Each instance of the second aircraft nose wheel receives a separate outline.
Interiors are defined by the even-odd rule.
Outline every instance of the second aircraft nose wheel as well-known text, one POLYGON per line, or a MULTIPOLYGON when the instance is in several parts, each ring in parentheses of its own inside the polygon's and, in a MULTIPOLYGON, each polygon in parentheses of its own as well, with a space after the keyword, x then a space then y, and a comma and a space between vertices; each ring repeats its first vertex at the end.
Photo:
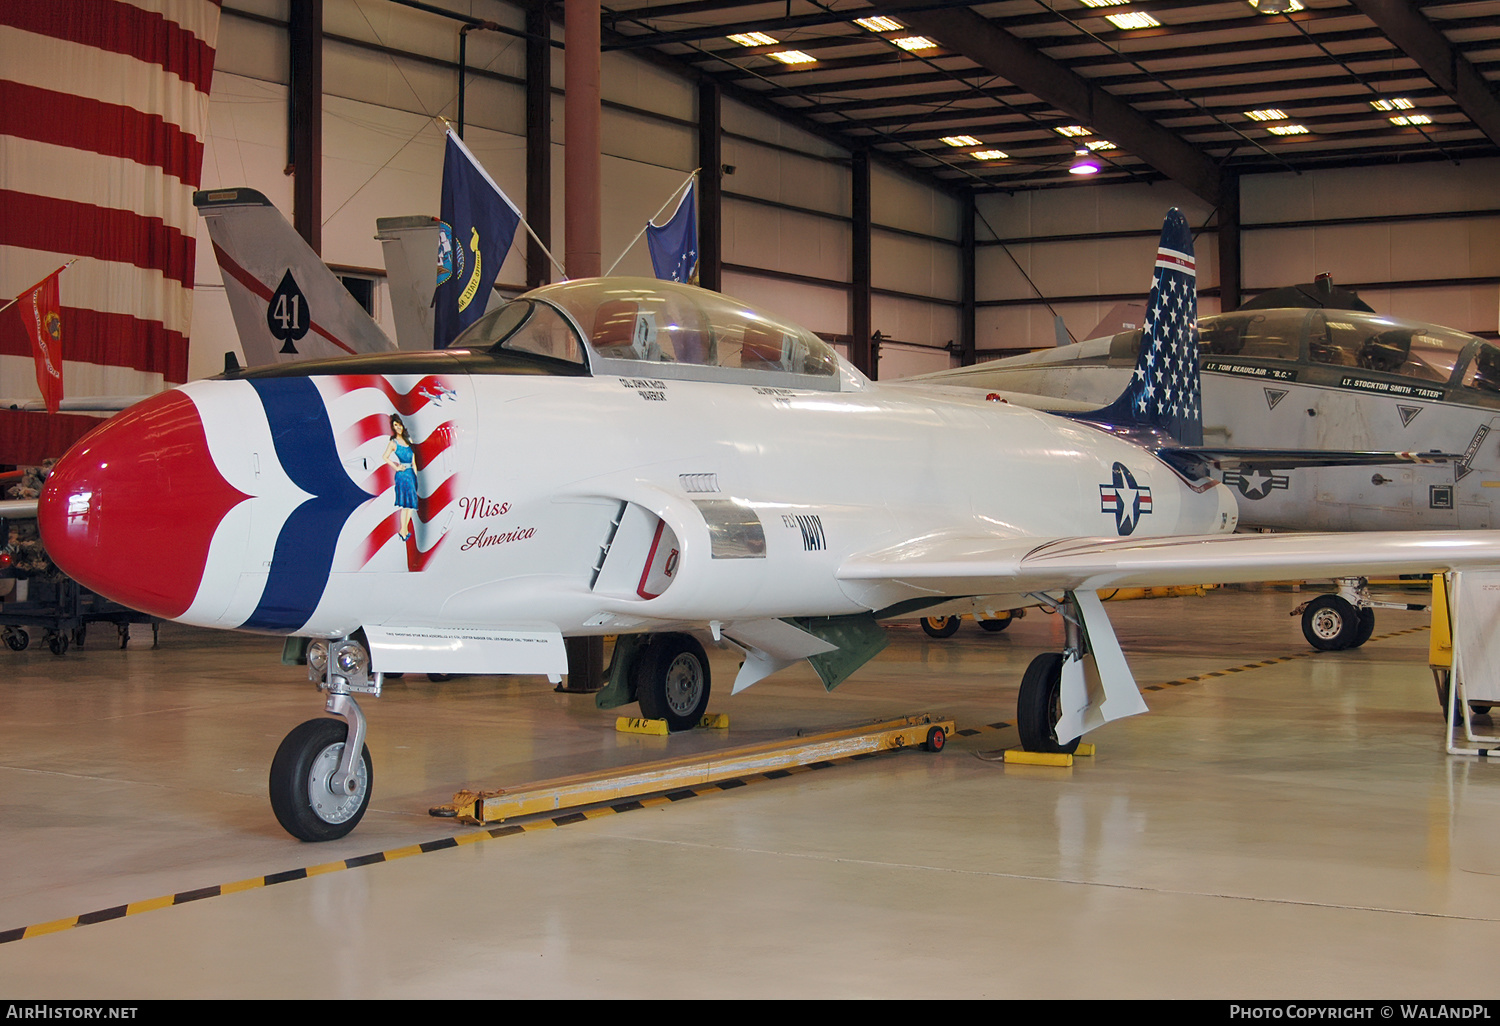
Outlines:
POLYGON ((1372 635, 1374 624, 1374 611, 1369 609, 1357 609, 1352 603, 1337 595, 1323 595, 1308 604, 1302 615, 1302 627, 1305 638, 1312 647, 1321 651, 1335 651, 1360 646, 1372 635))
POLYGON ((372 773, 368 748, 363 746, 360 759, 354 766, 355 788, 353 794, 334 787, 332 781, 340 762, 348 732, 348 723, 330 718, 320 718, 304 722, 288 734, 278 749, 270 769, 269 788, 271 805, 278 820, 287 831, 301 840, 315 842, 337 839, 351 832, 367 810, 371 795, 372 773))

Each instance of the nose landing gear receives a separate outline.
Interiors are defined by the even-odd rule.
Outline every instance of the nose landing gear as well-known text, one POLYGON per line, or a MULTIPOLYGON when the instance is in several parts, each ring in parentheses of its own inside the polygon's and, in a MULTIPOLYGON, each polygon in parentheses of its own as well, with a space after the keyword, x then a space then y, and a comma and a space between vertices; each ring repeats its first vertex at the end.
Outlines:
POLYGON ((353 696, 354 691, 379 697, 383 674, 369 672, 369 654, 359 641, 347 638, 334 642, 315 640, 307 649, 309 676, 327 694, 326 711, 342 720, 323 718, 306 721, 290 732, 279 747, 269 770, 269 797, 275 817, 288 832, 302 841, 318 842, 341 838, 352 831, 367 811, 372 793, 373 774, 370 753, 365 745, 366 721, 353 696))

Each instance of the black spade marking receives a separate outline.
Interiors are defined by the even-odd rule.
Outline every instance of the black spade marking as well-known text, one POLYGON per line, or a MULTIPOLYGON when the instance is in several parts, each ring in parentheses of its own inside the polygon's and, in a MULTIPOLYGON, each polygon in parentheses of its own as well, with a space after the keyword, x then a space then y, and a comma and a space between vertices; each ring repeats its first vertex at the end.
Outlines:
POLYGON ((267 325, 273 337, 282 342, 281 354, 300 355, 293 343, 304 337, 310 328, 310 315, 306 298, 288 268, 267 307, 267 325))

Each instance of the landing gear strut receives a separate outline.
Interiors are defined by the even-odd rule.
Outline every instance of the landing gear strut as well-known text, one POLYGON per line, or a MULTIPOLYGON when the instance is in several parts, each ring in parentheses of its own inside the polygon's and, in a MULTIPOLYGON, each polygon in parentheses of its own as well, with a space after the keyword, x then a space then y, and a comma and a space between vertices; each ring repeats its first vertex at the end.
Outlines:
POLYGON ((344 721, 324 718, 305 721, 285 737, 274 758, 269 773, 269 796, 276 818, 289 833, 306 842, 338 839, 352 831, 367 811, 372 792, 373 773, 369 751, 364 744, 367 723, 352 693, 380 695, 382 674, 369 672, 369 656, 361 642, 347 638, 334 642, 314 640, 308 649, 309 677, 327 692, 326 711, 344 721))
POLYGON ((1058 608, 1064 617, 1065 649, 1062 653, 1044 653, 1034 658, 1023 675, 1017 702, 1017 728, 1023 748, 1028 752, 1073 753, 1078 747, 1079 737, 1063 744, 1057 741, 1056 727, 1062 711, 1061 698, 1061 679, 1063 666, 1067 660, 1082 658, 1084 642, 1078 611, 1071 600, 1058 608))

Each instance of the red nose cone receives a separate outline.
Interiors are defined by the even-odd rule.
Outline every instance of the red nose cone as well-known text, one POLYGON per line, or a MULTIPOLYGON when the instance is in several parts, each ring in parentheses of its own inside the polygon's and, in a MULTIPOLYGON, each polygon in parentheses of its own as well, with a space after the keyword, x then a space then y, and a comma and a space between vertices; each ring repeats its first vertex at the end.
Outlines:
POLYGON ((192 604, 203 576, 211 540, 226 512, 248 497, 227 483, 213 462, 195 403, 177 390, 152 397, 117 416, 82 439, 60 460, 49 476, 39 504, 38 523, 47 552, 63 571, 86 587, 131 608, 166 618, 177 618, 192 604))

